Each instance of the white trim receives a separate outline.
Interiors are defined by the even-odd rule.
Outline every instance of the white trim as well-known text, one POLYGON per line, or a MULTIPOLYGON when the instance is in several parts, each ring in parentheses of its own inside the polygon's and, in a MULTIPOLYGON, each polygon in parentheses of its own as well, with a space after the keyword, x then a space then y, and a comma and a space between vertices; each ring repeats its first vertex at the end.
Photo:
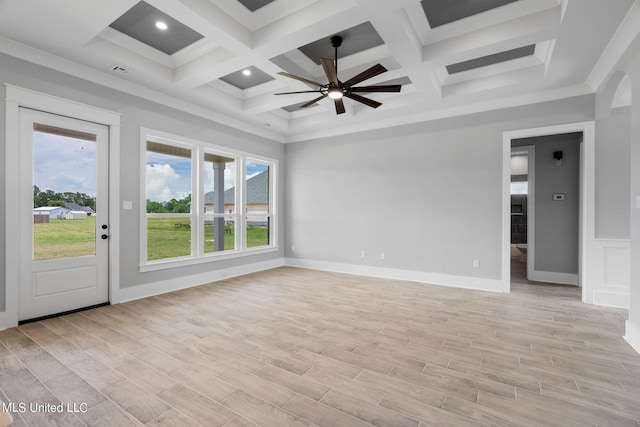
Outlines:
POLYGON ((241 252, 237 250, 203 254, 201 257, 188 257, 170 258, 156 261, 152 261, 146 264, 139 265, 139 271, 144 272, 155 271, 167 269, 201 264, 211 262, 249 256, 275 252, 279 251, 278 247, 267 247, 251 248, 241 252))
POLYGON ((636 1, 630 9, 608 44, 587 78, 586 84, 596 92, 600 92, 609 79, 615 68, 629 51, 631 45, 640 32, 640 2, 636 1))
POLYGON ((589 274, 593 284, 592 304, 630 309, 630 270, 631 262, 630 247, 631 243, 629 239, 594 239, 591 254, 592 258, 587 261, 589 274))
POLYGON ((5 330, 6 328, 6 313, 4 312, 0 312, 0 331, 5 330))
POLYGON ((273 260, 249 264, 187 276, 183 276, 176 278, 120 289, 117 300, 111 302, 113 303, 120 303, 175 291, 205 284, 253 273, 276 268, 284 266, 284 258, 280 258, 273 260))
MULTIPOLYGON (((5 83, 5 152, 6 156, 5 183, 5 200, 19 200, 19 192, 14 180, 21 172, 17 160, 19 156, 18 143, 11 144, 7 141, 19 141, 19 108, 24 107, 61 115, 105 125, 109 127, 109 214, 110 239, 109 252, 109 295, 111 299, 120 285, 119 256, 119 199, 120 163, 119 159, 120 143, 120 126, 121 114, 119 113, 5 83)), ((18 326, 18 303, 19 261, 17 250, 5 250, 5 300, 4 327, 18 326)), ((7 203, 5 209, 5 248, 20 248, 19 221, 19 207, 17 203, 7 203)))
POLYGON ((593 250, 593 242, 595 238, 595 121, 582 122, 503 132, 503 139, 503 231, 502 284, 503 292, 508 292, 510 286, 510 171, 511 141, 515 139, 578 132, 583 132, 584 160, 580 167, 581 171, 580 218, 580 255, 578 276, 582 282, 578 284, 582 289, 582 301, 586 303, 593 303, 593 288, 592 277, 587 274, 587 268, 588 262, 582 262, 591 259, 593 250))
MULTIPOLYGON (((528 191, 527 198, 527 280, 536 280, 532 278, 535 274, 534 268, 535 264, 535 177, 535 146, 529 145, 527 146, 512 147, 511 153, 518 153, 522 152, 527 154, 527 163, 528 161, 527 174, 528 191)), ((508 225, 511 226, 511 218, 508 225)))
POLYGON ((484 291, 497 292, 504 292, 502 281, 497 279, 491 279, 466 276, 458 276, 417 271, 386 268, 321 261, 291 258, 285 258, 285 266, 303 268, 373 277, 416 282, 428 284, 484 291))
POLYGON ((640 328, 634 323, 630 320, 626 320, 626 325, 625 334, 623 338, 627 341, 634 350, 640 354, 640 328))
POLYGON ((609 290, 593 290, 593 304, 601 306, 612 307, 625 309, 629 310, 629 293, 620 292, 616 292, 609 290))
POLYGON ((555 272, 542 271, 538 270, 533 270, 531 274, 529 275, 528 280, 535 281, 550 283, 570 285, 578 286, 578 274, 563 273, 555 272))
POLYGON ((139 191, 140 215, 139 219, 140 229, 139 271, 144 272, 191 265, 264 253, 278 251, 277 230, 278 224, 275 207, 277 199, 276 176, 278 172, 278 160, 218 145, 149 128, 140 127, 140 186, 139 191), (183 148, 191 151, 192 179, 192 212, 188 214, 166 214, 170 217, 191 217, 191 224, 197 224, 191 227, 191 255, 149 261, 147 251, 146 181, 147 141, 183 148), (234 250, 212 253, 204 253, 202 219, 204 204, 204 187, 203 170, 205 153, 221 155, 234 159, 236 168, 235 193, 236 214, 219 214, 234 217, 236 226, 234 250), (269 180, 269 198, 270 235, 269 245, 252 248, 246 248, 246 225, 247 221, 246 204, 246 165, 252 161, 270 167, 269 180))

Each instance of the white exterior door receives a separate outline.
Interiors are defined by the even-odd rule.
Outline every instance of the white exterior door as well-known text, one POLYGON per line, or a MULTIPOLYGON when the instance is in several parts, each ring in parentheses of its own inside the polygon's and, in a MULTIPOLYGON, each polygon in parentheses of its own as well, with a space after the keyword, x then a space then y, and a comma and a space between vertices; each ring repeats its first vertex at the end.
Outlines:
POLYGON ((108 155, 109 127, 102 125, 20 107, 20 151, 19 206, 19 246, 17 250, 19 259, 18 320, 31 319, 104 303, 109 301, 108 254, 109 237, 108 204, 108 155))

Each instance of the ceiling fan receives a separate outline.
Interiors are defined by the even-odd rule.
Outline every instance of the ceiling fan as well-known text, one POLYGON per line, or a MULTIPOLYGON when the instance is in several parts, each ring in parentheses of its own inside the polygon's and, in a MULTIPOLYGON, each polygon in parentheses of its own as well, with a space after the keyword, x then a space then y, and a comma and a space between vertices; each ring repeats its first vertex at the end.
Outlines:
POLYGON ((328 84, 323 84, 281 71, 277 74, 284 76, 318 87, 316 90, 276 93, 275 95, 283 95, 305 93, 320 93, 320 96, 300 106, 301 109, 312 105, 328 96, 334 100, 337 115, 345 112, 345 108, 343 102, 343 97, 349 98, 374 108, 378 107, 383 104, 377 101, 358 95, 358 93, 377 92, 400 92, 402 85, 385 85, 353 87, 358 83, 376 76, 388 70, 379 63, 346 81, 342 83, 338 78, 338 49, 341 45, 343 40, 341 36, 331 36, 331 44, 335 49, 335 60, 327 58, 319 58, 329 82, 328 84))

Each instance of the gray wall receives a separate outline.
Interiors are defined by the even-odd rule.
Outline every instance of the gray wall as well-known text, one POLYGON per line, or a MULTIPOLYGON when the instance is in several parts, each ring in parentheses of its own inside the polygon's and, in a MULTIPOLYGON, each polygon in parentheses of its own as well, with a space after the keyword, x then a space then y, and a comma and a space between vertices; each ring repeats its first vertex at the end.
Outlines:
MULTIPOLYGON (((134 200, 134 210, 120 212, 121 239, 120 251, 121 287, 127 287, 185 276, 256 262, 282 258, 283 251, 222 261, 217 261, 185 267, 145 273, 139 273, 139 217, 140 213, 139 180, 140 157, 139 140, 140 127, 146 127, 227 147, 273 158, 280 161, 279 193, 284 195, 284 148, 282 144, 242 132, 217 123, 176 110, 168 106, 156 104, 130 95, 41 67, 24 61, 0 54, 0 84, 7 83, 122 113, 120 191, 122 200, 134 200)), ((3 155, 0 164, 0 223, 4 237, 5 217, 5 203, 10 202, 5 200, 5 166, 4 162, 5 144, 5 103, 0 101, 0 151, 3 155)), ((4 307, 5 243, 3 238, 0 242, 0 304, 4 307)), ((279 242, 284 241, 284 215, 279 220, 279 242)), ((278 212, 284 212, 284 201, 281 197, 278 212)), ((3 85, 0 93, 3 100, 5 90, 3 85)))
POLYGON ((286 232, 288 257, 492 279, 501 279, 502 211, 502 136, 504 131, 589 120, 593 120, 593 96, 582 97, 395 128, 286 145, 287 215, 286 232), (473 268, 473 259, 480 260, 480 268, 473 268), (367 258, 360 258, 360 251, 366 251, 367 258), (385 252, 385 261, 379 258, 379 252, 385 252))
POLYGON ((579 182, 580 160, 579 140, 582 133, 568 134, 519 139, 512 141, 512 146, 535 145, 535 216, 534 220, 535 244, 535 270, 548 272, 578 274, 579 256, 579 182), (562 165, 557 167, 552 154, 556 151, 563 151, 562 165), (565 194, 565 201, 554 201, 552 196, 556 193, 565 194))
POLYGON ((596 170, 607 172, 596 174, 596 209, 595 228, 596 238, 615 239, 629 239, 630 209, 630 178, 631 107, 613 109, 609 118, 598 120, 596 124, 596 170))

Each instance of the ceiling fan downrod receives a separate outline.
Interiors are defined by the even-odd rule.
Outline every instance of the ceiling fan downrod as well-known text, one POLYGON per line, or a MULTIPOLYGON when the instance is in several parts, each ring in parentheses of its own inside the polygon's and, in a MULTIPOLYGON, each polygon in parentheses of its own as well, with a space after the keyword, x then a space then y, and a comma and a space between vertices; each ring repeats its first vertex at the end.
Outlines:
POLYGON ((336 74, 338 74, 338 48, 341 46, 343 39, 340 35, 335 35, 330 38, 331 45, 335 48, 334 49, 335 66, 336 74))

